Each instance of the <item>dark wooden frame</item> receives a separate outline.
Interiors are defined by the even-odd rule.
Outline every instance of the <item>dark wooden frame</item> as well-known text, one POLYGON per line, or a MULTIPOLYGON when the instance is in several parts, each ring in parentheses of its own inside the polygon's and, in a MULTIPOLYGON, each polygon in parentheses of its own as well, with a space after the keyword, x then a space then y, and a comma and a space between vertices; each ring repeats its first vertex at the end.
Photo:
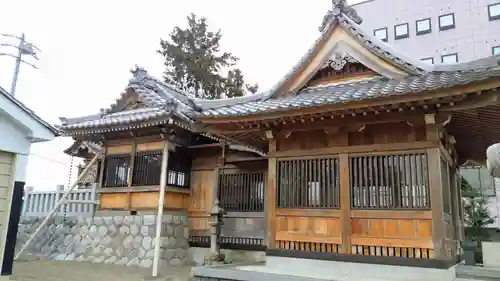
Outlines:
MULTIPOLYGON (((103 183, 104 183, 103 187, 117 188, 126 187, 128 186, 128 175, 131 171, 131 168, 130 161, 132 157, 131 153, 123 153, 121 154, 116 154, 106 155, 104 163, 103 174, 103 183), (117 184, 115 179, 114 184, 110 184, 109 181, 110 178, 108 174, 110 166, 108 165, 115 163, 115 158, 123 158, 127 159, 126 161, 128 168, 128 172, 126 176, 125 182, 122 184, 117 184)), ((115 164, 114 168, 116 169, 117 167, 115 164)), ((116 178, 116 174, 115 172, 115 178, 116 178)))
POLYGON ((458 256, 451 260, 423 259, 406 258, 402 257, 380 256, 371 256, 321 252, 311 252, 277 249, 266 249, 266 256, 271 256, 295 258, 322 260, 348 262, 354 263, 373 264, 415 267, 426 268, 447 269, 459 263, 462 259, 458 256))
MULTIPOLYGON (((267 247, 264 242, 264 238, 239 237, 221 237, 219 241, 220 241, 220 245, 222 249, 242 250, 253 251, 266 251, 267 247), (258 243, 241 243, 241 241, 249 241, 260 242, 258 243)), ((211 240, 210 236, 189 236, 189 246, 191 247, 210 248, 210 240, 211 240)))

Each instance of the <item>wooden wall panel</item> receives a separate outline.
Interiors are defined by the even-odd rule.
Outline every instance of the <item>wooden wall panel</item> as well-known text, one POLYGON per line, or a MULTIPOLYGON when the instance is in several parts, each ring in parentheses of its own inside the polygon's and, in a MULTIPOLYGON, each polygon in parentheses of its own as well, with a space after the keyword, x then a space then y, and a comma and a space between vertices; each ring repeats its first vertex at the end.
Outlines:
POLYGON ((193 171, 191 175, 191 194, 189 198, 188 211, 193 212, 203 212, 208 213, 212 207, 213 197, 212 190, 215 183, 215 174, 213 170, 203 170, 201 171, 193 171))
POLYGON ((293 132, 287 138, 281 137, 278 142, 278 151, 301 150, 305 150, 332 147, 337 147, 363 145, 401 143, 418 141, 422 141, 426 140, 426 134, 425 127, 419 126, 412 127, 406 123, 393 123, 389 124, 378 124, 366 125, 364 129, 360 132, 347 128, 328 129, 323 130, 301 131, 293 132))
POLYGON ((126 144, 128 145, 124 145, 108 146, 107 149, 107 154, 116 154, 131 153, 132 151, 132 147, 131 143, 130 145, 126 144))
POLYGON ((401 247, 424 248, 432 248, 432 220, 394 219, 366 218, 353 218, 351 222, 352 232, 352 244, 359 245, 378 246, 401 247))
POLYGON ((128 207, 128 195, 124 193, 107 193, 103 194, 100 194, 100 203, 99 208, 100 210, 113 209, 127 209, 128 207))
MULTIPOLYGON (((341 240, 340 234, 340 217, 323 216, 317 217, 313 215, 321 212, 321 210, 296 209, 292 210, 289 209, 283 212, 282 209, 278 209, 276 217, 276 234, 275 239, 279 241, 313 242, 314 243, 329 243, 340 244, 341 240)), ((333 213, 331 210, 325 210, 326 214, 333 213)), ((338 211, 334 212, 338 215, 338 211)))
MULTIPOLYGON (((100 210, 119 209, 128 210, 130 205, 130 210, 149 209, 157 209, 158 203, 159 192, 134 192, 130 193, 102 193, 100 196, 100 210)), ((186 209, 187 205, 187 200, 188 194, 173 192, 168 192, 165 196, 165 209, 186 209)))
POLYGON ((164 146, 164 142, 160 141, 155 141, 157 142, 138 143, 136 148, 137 152, 150 151, 162 150, 164 146))

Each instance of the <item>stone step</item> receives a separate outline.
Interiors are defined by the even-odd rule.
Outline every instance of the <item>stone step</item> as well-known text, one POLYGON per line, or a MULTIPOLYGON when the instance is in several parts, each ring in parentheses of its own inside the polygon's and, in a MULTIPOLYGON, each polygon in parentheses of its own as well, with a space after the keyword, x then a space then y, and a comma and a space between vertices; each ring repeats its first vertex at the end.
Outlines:
POLYGON ((456 267, 456 274, 458 278, 465 278, 479 280, 489 280, 500 281, 500 268, 488 268, 476 266, 471 266, 461 265, 456 267))

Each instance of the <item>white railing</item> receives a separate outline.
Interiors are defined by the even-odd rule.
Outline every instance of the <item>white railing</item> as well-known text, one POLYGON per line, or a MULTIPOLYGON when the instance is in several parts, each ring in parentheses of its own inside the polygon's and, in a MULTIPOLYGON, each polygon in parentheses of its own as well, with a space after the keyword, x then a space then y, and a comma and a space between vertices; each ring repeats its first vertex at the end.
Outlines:
MULTIPOLYGON (((48 215, 50 212, 61 198, 64 192, 64 186, 57 186, 56 191, 33 191, 33 187, 28 187, 25 189, 23 206, 21 216, 30 217, 42 217, 48 215)), ((96 184, 92 184, 91 187, 84 189, 77 189, 71 192, 68 197, 66 203, 61 206, 56 215, 57 216, 72 216, 89 217, 93 215, 97 204, 96 189, 96 184)))

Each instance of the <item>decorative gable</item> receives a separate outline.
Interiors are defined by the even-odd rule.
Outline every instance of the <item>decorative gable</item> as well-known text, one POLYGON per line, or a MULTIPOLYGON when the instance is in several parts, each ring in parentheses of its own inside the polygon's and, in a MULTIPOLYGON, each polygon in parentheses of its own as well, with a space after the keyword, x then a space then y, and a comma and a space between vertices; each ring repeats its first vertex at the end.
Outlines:
POLYGON ((355 79, 371 77, 378 74, 372 70, 361 63, 348 54, 335 54, 331 58, 326 60, 316 73, 305 86, 312 86, 331 83, 351 80, 355 79))
POLYGON ((123 107, 123 111, 137 109, 141 108, 145 108, 147 107, 141 100, 135 99, 123 107))

